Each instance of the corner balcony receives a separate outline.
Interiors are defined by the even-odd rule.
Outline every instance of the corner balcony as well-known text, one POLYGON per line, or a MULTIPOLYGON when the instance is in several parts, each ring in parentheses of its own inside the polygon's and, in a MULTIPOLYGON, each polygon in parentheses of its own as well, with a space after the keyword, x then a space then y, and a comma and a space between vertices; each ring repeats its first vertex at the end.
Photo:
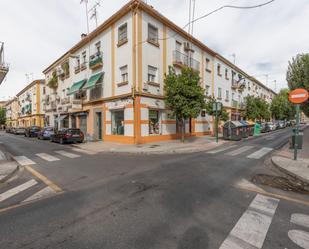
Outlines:
POLYGON ((93 70, 95 70, 102 67, 103 65, 103 54, 101 53, 97 53, 95 54, 90 56, 89 64, 89 68, 93 70))
POLYGON ((173 52, 173 64, 176 66, 183 68, 183 67, 187 67, 191 68, 196 71, 199 72, 200 72, 200 62, 187 55, 180 52, 176 50, 174 51, 173 52))

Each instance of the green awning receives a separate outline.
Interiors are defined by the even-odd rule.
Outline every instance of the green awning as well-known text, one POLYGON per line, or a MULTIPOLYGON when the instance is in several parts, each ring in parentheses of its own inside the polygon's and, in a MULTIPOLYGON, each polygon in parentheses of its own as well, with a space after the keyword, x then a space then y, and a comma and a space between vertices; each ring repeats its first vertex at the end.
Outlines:
POLYGON ((92 75, 84 86, 83 89, 89 89, 94 87, 97 83, 98 82, 102 79, 103 75, 103 72, 99 72, 101 73, 98 73, 94 75, 92 75))
POLYGON ((80 81, 79 81, 73 84, 69 90, 67 94, 67 95, 71 95, 75 93, 80 90, 83 86, 85 84, 86 80, 85 79, 80 81))

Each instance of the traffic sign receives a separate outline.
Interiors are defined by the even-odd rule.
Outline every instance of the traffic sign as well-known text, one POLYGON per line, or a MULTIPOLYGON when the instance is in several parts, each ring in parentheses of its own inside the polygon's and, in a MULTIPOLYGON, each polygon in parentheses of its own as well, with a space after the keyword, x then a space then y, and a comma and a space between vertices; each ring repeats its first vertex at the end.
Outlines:
POLYGON ((309 95, 307 90, 301 88, 293 90, 289 94, 289 101, 295 104, 300 104, 306 102, 308 99, 309 95))

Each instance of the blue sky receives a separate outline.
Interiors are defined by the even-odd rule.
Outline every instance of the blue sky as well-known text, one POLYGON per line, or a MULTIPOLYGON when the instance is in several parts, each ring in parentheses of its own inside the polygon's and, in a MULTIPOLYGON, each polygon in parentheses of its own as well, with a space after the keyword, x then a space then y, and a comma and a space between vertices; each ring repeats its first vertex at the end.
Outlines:
MULTIPOLYGON (((275 2, 265 7, 252 10, 245 10, 225 9, 196 23, 194 27, 194 35, 208 46, 232 61, 231 54, 236 54, 236 64, 246 72, 258 78, 265 83, 268 77, 268 86, 275 90, 274 80, 276 80, 277 92, 281 87, 286 87, 285 74, 288 61, 298 53, 309 53, 309 0, 276 0, 275 2)), ((10 1, 0 0, 0 40, 5 42, 5 49, 6 61, 12 66, 5 82, 0 85, 0 100, 6 99, 13 96, 32 80, 27 78, 25 74, 33 74, 33 79, 44 78, 42 71, 51 63, 75 44, 80 38, 80 34, 86 31, 86 22, 84 5, 80 5, 80 0, 20 0, 10 1)), ((188 21, 188 12, 189 0, 148 0, 147 2, 182 28, 188 21)), ((244 5, 260 4, 268 0, 196 0, 196 18, 225 4, 244 5)), ((128 1, 126 0, 102 0, 101 5, 98 9, 100 24, 128 1)), ((91 29, 94 29, 94 21, 90 20, 91 29)), ((89 6, 92 6, 95 0, 89 0, 89 6)))

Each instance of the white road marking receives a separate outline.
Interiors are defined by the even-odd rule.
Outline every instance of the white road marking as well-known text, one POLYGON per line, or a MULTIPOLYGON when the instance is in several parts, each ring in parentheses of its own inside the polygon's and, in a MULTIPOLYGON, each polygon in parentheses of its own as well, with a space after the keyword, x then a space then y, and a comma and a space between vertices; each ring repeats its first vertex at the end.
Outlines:
POLYGON ((289 238, 296 244, 300 247, 304 249, 309 249, 309 233, 304 231, 298 230, 290 230, 288 233, 289 238))
POLYGON ((60 151, 55 151, 55 153, 56 153, 69 158, 77 158, 81 156, 76 154, 75 154, 68 152, 67 152, 63 150, 58 150, 60 151))
POLYGON ((240 249, 244 248, 249 249, 261 249, 263 245, 270 225, 274 214, 278 205, 279 201, 278 199, 268 197, 258 194, 244 213, 220 247, 220 249, 240 249))
POLYGON ((35 162, 24 156, 17 156, 12 158, 18 162, 16 163, 20 164, 22 166, 32 165, 36 164, 35 162))
POLYGON ((301 214, 292 214, 291 219, 291 221, 290 222, 295 224, 301 226, 309 228, 309 215, 301 214))
POLYGON ((272 148, 264 147, 259 150, 247 156, 247 158, 255 159, 259 159, 270 152, 270 151, 274 150, 272 148))
POLYGON ((265 140, 272 140, 276 137, 272 136, 268 136, 270 137, 266 137, 265 140))
POLYGON ((96 152, 82 149, 77 148, 73 148, 72 150, 78 152, 84 153, 89 155, 93 155, 98 154, 96 152))
POLYGON ((0 202, 5 200, 25 190, 37 184, 38 182, 35 180, 33 179, 25 183, 11 189, 1 194, 0 195, 0 202))
POLYGON ((37 155, 37 156, 45 160, 50 162, 55 161, 59 161, 60 159, 51 155, 50 155, 46 153, 39 153, 35 155, 37 155))
POLYGON ((238 145, 232 145, 230 146, 221 148, 209 151, 205 152, 211 154, 215 154, 219 152, 222 152, 228 150, 237 146, 238 145))
POLYGON ((6 157, 4 153, 0 150, 0 160, 6 160, 6 157))
POLYGON ((240 147, 240 148, 230 152, 226 153, 227 154, 225 155, 234 156, 238 155, 244 152, 249 150, 255 146, 242 146, 244 147, 240 147))
POLYGON ((35 200, 40 199, 44 197, 50 196, 55 194, 56 193, 53 189, 48 186, 43 189, 37 192, 23 201, 21 202, 26 202, 35 200))

